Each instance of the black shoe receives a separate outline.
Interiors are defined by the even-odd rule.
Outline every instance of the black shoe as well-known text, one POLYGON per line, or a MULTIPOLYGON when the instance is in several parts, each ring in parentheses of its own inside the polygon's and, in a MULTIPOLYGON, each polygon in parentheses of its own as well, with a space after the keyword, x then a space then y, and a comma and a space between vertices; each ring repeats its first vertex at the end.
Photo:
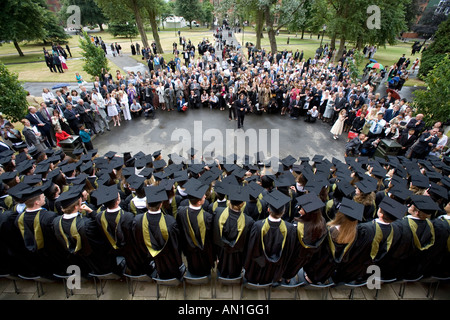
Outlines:
POLYGON ((107 128, 107 131, 111 131, 110 128, 107 128))

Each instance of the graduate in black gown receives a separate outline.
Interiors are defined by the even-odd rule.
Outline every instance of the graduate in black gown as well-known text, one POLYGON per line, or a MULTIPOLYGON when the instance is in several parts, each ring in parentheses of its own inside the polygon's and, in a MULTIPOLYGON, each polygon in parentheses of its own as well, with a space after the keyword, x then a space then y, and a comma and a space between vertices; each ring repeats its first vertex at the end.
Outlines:
POLYGON ((117 258, 118 262, 117 267, 109 271, 120 275, 125 272, 132 275, 138 275, 142 274, 147 270, 141 270, 138 261, 132 230, 134 219, 134 214, 123 210, 120 206, 121 199, 116 185, 106 186, 102 185, 91 194, 96 198, 97 204, 99 206, 103 205, 105 209, 99 211, 96 216, 96 221, 102 235, 109 245, 108 250, 108 255, 117 258))
POLYGON ((430 263, 424 272, 424 277, 434 276, 435 277, 446 278, 450 277, 450 207, 450 200, 444 207, 446 214, 439 216, 433 220, 433 224, 436 236, 435 243, 426 253, 426 258, 430 263))
POLYGON ((296 238, 294 250, 285 273, 283 276, 287 281, 296 276, 299 270, 310 260, 314 253, 318 251, 323 242, 326 238, 327 234, 327 230, 326 223, 321 211, 325 205, 315 193, 308 193, 296 198, 298 204, 296 209, 299 213, 299 217, 295 218, 293 224, 296 230, 296 238))
POLYGON ((214 215, 214 219, 213 238, 216 249, 218 261, 217 268, 218 274, 222 277, 235 278, 241 275, 244 264, 249 236, 250 231, 254 222, 252 218, 244 213, 242 209, 249 198, 248 188, 240 186, 236 187, 229 186, 227 192, 229 205, 221 211, 214 215))
POLYGON ((189 204, 178 208, 177 221, 180 229, 181 237, 180 241, 182 249, 187 261, 188 272, 196 276, 205 276, 210 274, 214 265, 215 257, 212 239, 213 215, 203 208, 206 198, 205 194, 209 186, 201 183, 200 181, 194 178, 190 178, 184 185, 186 194, 187 192, 189 204))
POLYGON ((438 211, 439 207, 429 196, 421 195, 411 195, 411 204, 408 209, 408 215, 394 223, 399 223, 402 231, 401 238, 395 248, 391 248, 397 253, 397 268, 394 269, 396 279, 415 279, 423 275, 428 266, 431 261, 426 260, 427 252, 434 244, 436 237, 436 232, 430 217, 438 211))
POLYGON ((98 274, 110 272, 114 267, 117 260, 113 257, 107 255, 107 244, 102 237, 96 223, 95 219, 88 215, 81 214, 81 211, 86 209, 86 204, 82 202, 83 185, 79 185, 70 188, 68 191, 64 192, 58 197, 57 202, 59 202, 64 213, 53 220, 53 224, 55 235, 59 242, 67 251, 67 266, 72 265, 77 265, 80 269, 82 275, 86 276, 91 272, 98 274))
POLYGON ((265 194, 263 199, 268 202, 269 216, 265 219, 256 221, 253 225, 249 238, 248 251, 244 267, 245 271, 244 276, 248 282, 259 284, 277 283, 281 280, 294 249, 295 230, 292 224, 282 219, 282 217, 285 212, 285 205, 290 202, 291 198, 275 189, 272 192, 265 194))
MULTIPOLYGON (((371 265, 375 265, 390 253, 390 249, 398 242, 401 236, 401 230, 398 225, 393 222, 404 217, 407 211, 406 206, 387 196, 385 196, 379 205, 377 212, 377 218, 371 221, 363 223, 358 225, 358 234, 366 234, 368 240, 365 245, 361 244, 358 248, 353 247, 349 253, 349 259, 339 264, 333 277, 335 283, 345 282, 346 283, 352 282, 359 283, 363 282, 372 274, 367 272, 367 268, 371 265)), ((394 264, 389 268, 386 263, 380 270, 382 279, 391 279, 389 273, 388 269, 395 268, 395 260, 390 260, 394 264)))
POLYGON ((178 226, 174 217, 168 214, 163 214, 161 210, 164 201, 169 200, 164 186, 159 185, 157 186, 149 186, 145 187, 145 191, 148 211, 135 217, 135 223, 133 228, 141 264, 147 266, 154 264, 156 272, 155 276, 162 279, 170 279, 175 278, 182 279, 186 269, 182 259, 180 241, 180 232, 178 226))
POLYGON ((299 271, 299 278, 307 283, 322 284, 334 282, 332 278, 338 265, 346 261, 351 258, 349 254, 354 247, 353 254, 357 254, 357 249, 362 248, 368 240, 363 234, 360 234, 358 227, 358 221, 362 221, 363 217, 364 206, 344 197, 338 208, 335 218, 331 221, 327 223, 328 229, 328 233, 327 238, 324 242, 319 251, 317 251, 306 265, 299 271))
POLYGON ((39 276, 48 278, 52 278, 54 273, 61 274, 66 272, 66 264, 64 250, 56 239, 53 227, 53 220, 58 215, 54 212, 44 209, 45 199, 43 191, 44 186, 28 187, 22 190, 19 197, 25 205, 25 210, 18 214, 15 221, 15 227, 20 231, 21 237, 21 243, 17 245, 15 254, 18 259, 20 264, 19 273, 26 276, 39 276))

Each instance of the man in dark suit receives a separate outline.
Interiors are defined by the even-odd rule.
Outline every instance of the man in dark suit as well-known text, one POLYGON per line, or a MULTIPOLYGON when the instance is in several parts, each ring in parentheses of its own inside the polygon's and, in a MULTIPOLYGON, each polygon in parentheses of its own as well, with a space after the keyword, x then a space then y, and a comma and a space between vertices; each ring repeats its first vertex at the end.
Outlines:
POLYGON ((80 123, 84 124, 87 129, 89 129, 95 134, 97 133, 95 129, 94 122, 91 116, 91 114, 92 110, 90 105, 82 99, 80 98, 75 106, 75 108, 76 112, 80 115, 79 119, 80 123))
POLYGON ((38 113, 36 108, 32 106, 28 107, 29 112, 25 118, 29 120, 30 124, 34 126, 38 129, 41 134, 41 136, 46 138, 45 143, 48 148, 52 148, 56 146, 55 142, 53 140, 51 133, 52 126, 50 122, 46 119, 43 116, 39 111, 38 113))
POLYGON ((439 140, 439 137, 437 136, 438 128, 434 128, 427 132, 423 133, 420 137, 417 144, 413 147, 412 152, 410 158, 423 159, 427 156, 430 151, 434 148, 439 140))
POLYGON ((339 112, 344 108, 345 108, 347 102, 344 96, 344 92, 339 92, 335 100, 334 111, 332 119, 330 122, 331 127, 335 122, 337 119, 339 115, 339 112))
POLYGON ((401 145, 402 145, 401 151, 401 155, 404 155, 412 145, 416 142, 417 138, 417 137, 415 134, 415 130, 411 128, 407 132, 403 132, 399 137, 397 140, 397 142, 401 145))
POLYGON ((297 95, 295 100, 293 100, 289 107, 289 108, 291 112, 289 116, 293 119, 295 120, 299 118, 298 117, 301 111, 303 103, 302 102, 300 99, 300 95, 297 95))
POLYGON ((78 135, 79 133, 79 129, 78 127, 80 123, 78 119, 79 119, 79 116, 73 108, 72 104, 68 103, 66 103, 66 108, 64 111, 64 116, 67 120, 69 124, 70 127, 74 133, 74 134, 78 135))
POLYGON ((229 111, 229 120, 231 121, 232 119, 237 120, 237 118, 235 102, 237 98, 236 94, 234 92, 233 94, 233 89, 230 87, 228 92, 225 98, 225 101, 229 111))
POLYGON ((53 57, 48 54, 45 54, 45 59, 47 67, 48 67, 53 74, 53 72, 57 73, 56 68, 53 62, 53 57))
POLYGON ((418 136, 422 132, 425 127, 425 123, 423 120, 423 114, 417 114, 416 117, 411 119, 408 123, 406 127, 409 131, 409 129, 414 129, 415 131, 415 135, 418 136))
POLYGON ((54 54, 53 57, 53 63, 56 67, 59 73, 64 73, 61 62, 61 60, 60 60, 58 55, 56 54, 54 54))
POLYGON ((364 133, 360 133, 360 134, 348 142, 345 146, 345 156, 355 156, 360 154, 360 147, 363 145, 361 144, 367 140, 367 139, 366 135, 364 133))
POLYGON ((242 93, 241 93, 238 100, 235 103, 237 113, 238 123, 238 129, 242 127, 243 128, 245 113, 248 111, 249 107, 246 99, 244 94, 242 93))
POLYGON ((384 116, 384 120, 387 122, 389 122, 399 114, 400 106, 396 104, 391 108, 386 110, 384 116))

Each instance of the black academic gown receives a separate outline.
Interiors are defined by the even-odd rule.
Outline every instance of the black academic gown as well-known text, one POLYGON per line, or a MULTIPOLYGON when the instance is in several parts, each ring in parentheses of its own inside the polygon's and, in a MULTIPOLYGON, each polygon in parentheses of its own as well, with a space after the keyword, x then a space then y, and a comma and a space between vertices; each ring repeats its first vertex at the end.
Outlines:
POLYGON ((408 215, 402 219, 394 222, 393 224, 399 224, 401 228, 401 239, 395 247, 390 249, 395 251, 396 265, 393 271, 395 278, 400 279, 415 279, 422 275, 430 262, 426 258, 426 251, 435 243, 435 232, 433 224, 430 220, 423 220, 415 219, 408 215), (417 226, 417 230, 413 231, 415 226, 417 226), (416 236, 418 241, 413 241, 416 236))
POLYGON ((53 227, 53 221, 57 215, 56 213, 42 208, 41 209, 32 211, 25 211, 17 215, 15 222, 15 226, 19 231, 21 235, 21 242, 17 249, 16 256, 19 260, 20 265, 19 272, 26 276, 33 276, 52 277, 53 273, 61 274, 65 274, 67 269, 67 262, 65 257, 65 253, 63 248, 56 239, 53 227))
POLYGON ((326 227, 324 225, 324 230, 323 234, 313 239, 311 236, 304 236, 310 233, 308 224, 298 221, 293 223, 296 233, 296 240, 294 243, 294 249, 285 272, 282 278, 289 279, 294 277, 298 272, 311 258, 320 248, 322 244, 327 237, 326 227))
POLYGON ((249 216, 254 220, 259 220, 267 218, 268 214, 268 206, 267 202, 262 199, 259 199, 259 198, 254 201, 247 201, 246 204, 244 208, 244 213, 249 216))
POLYGON ((254 222, 252 218, 243 213, 237 212, 228 208, 226 208, 214 216, 214 220, 213 237, 216 248, 218 263, 217 268, 218 274, 223 277, 233 278, 237 277, 241 274, 245 259, 250 230, 254 222))
POLYGON ((424 273, 424 277, 432 276, 444 278, 450 277, 450 220, 443 217, 445 216, 440 216, 432 221, 435 231, 435 243, 430 249, 426 251, 426 260, 430 262, 428 266, 425 269, 424 273))
POLYGON ((309 279, 314 283, 325 283, 330 279, 334 281, 340 280, 340 276, 335 280, 336 276, 335 273, 340 264, 350 266, 352 265, 351 261, 356 257, 360 250, 368 240, 368 238, 363 229, 358 228, 356 237, 351 243, 345 244, 340 244, 335 242, 331 235, 333 229, 329 229, 327 237, 324 241, 319 250, 313 255, 308 263, 303 268, 309 279))
MULTIPOLYGON (((140 269, 137 252, 135 246, 132 227, 133 227, 134 217, 132 213, 120 209, 120 210, 113 212, 108 212, 108 210, 104 210, 99 212, 96 217, 96 221, 103 236, 109 244, 108 249, 108 255, 115 257, 124 257, 126 262, 126 272, 135 275, 140 275, 144 271, 140 269)), ((110 271, 120 274, 125 270, 122 265, 110 271)))
MULTIPOLYGON (((336 283, 353 281, 358 282, 362 282, 368 278, 372 273, 367 273, 367 268, 371 265, 379 265, 383 259, 389 264, 389 254, 392 247, 395 247, 401 236, 401 230, 397 224, 388 224, 380 223, 377 219, 358 225, 358 236, 361 238, 363 234, 366 241, 359 241, 358 247, 353 247, 348 254, 351 258, 344 262, 340 263, 337 267, 333 279, 336 283)), ((386 267, 380 267, 382 279, 392 279, 386 267)), ((395 263, 395 260, 390 260, 391 263, 395 263)), ((393 264, 391 268, 396 268, 393 264)))
POLYGON ((250 234, 248 246, 249 250, 247 254, 244 267, 245 271, 245 278, 250 282, 260 284, 276 283, 281 279, 286 269, 289 259, 292 254, 294 249, 295 231, 292 224, 283 220, 275 222, 267 219, 256 221, 253 225, 250 234), (285 229, 285 234, 282 233, 281 229, 285 229), (265 233, 263 237, 261 233, 265 233))
POLYGON ((146 213, 137 215, 134 222, 133 230, 139 255, 139 260, 143 267, 151 271, 148 266, 154 262, 158 278, 167 279, 176 278, 181 279, 185 271, 185 267, 182 261, 181 248, 179 241, 180 237, 180 232, 177 224, 175 218, 170 215, 159 213, 152 214, 146 211, 146 213))
POLYGON ((86 275, 91 272, 98 274, 107 273, 114 269, 116 262, 115 257, 107 254, 108 250, 108 246, 101 234, 95 220, 88 216, 83 216, 80 212, 77 216, 70 218, 66 218, 63 216, 56 217, 53 222, 55 235, 62 247, 66 249, 68 265, 76 265, 80 267, 82 275, 86 275), (77 229, 72 229, 73 225, 77 229))
POLYGON ((19 261, 17 258, 17 254, 21 251, 19 251, 24 246, 19 244, 23 243, 21 236, 20 231, 14 226, 16 218, 18 214, 15 210, 7 210, 0 213, 0 270, 1 274, 9 274, 16 275, 19 273, 20 267, 19 261))
POLYGON ((195 210, 187 206, 181 206, 178 208, 177 223, 180 227, 181 235, 180 240, 182 251, 186 257, 188 270, 192 274, 196 276, 202 276, 209 275, 214 264, 215 256, 212 240, 213 215, 203 209, 195 210), (200 232, 203 228, 204 233, 200 232))

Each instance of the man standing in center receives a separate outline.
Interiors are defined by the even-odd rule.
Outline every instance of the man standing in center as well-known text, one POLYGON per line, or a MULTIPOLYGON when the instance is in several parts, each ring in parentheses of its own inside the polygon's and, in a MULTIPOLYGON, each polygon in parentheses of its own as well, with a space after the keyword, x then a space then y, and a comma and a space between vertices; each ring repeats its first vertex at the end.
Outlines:
POLYGON ((241 93, 238 100, 235 103, 237 113, 238 123, 238 129, 243 128, 244 124, 244 121, 245 113, 248 111, 249 107, 244 94, 242 93, 241 93))

